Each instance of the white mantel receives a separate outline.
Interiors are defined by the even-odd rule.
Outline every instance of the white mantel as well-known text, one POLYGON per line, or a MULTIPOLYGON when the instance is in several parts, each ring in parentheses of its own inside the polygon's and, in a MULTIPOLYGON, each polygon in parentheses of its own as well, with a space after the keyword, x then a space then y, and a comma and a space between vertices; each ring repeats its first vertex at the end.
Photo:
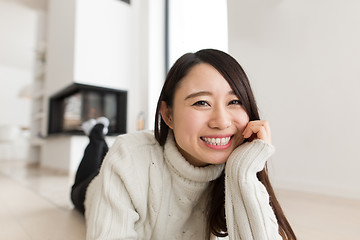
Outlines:
MULTIPOLYGON (((43 153, 43 157, 41 163, 43 167, 55 169, 65 172, 75 173, 81 160, 83 156, 84 151, 89 142, 89 138, 86 136, 72 136, 61 135, 57 136, 49 137, 46 142, 46 149, 43 153)), ((116 138, 117 137, 109 136, 104 139, 110 147, 112 145, 116 138)))

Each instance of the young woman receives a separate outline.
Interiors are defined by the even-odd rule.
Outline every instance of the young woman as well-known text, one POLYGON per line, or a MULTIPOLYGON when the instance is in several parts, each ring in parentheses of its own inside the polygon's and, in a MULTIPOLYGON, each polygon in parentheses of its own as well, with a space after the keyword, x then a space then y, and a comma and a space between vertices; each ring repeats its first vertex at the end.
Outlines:
POLYGON ((267 176, 266 161, 274 153, 269 125, 266 121, 260 120, 255 100, 246 75, 235 59, 223 52, 211 49, 206 49, 198 52, 185 54, 174 65, 169 72, 160 95, 157 108, 154 133, 146 131, 119 136, 107 154, 99 174, 92 180, 86 193, 85 208, 87 239, 212 239, 216 236, 221 237, 229 236, 230 240, 241 239, 296 239, 296 238, 277 201, 267 176))

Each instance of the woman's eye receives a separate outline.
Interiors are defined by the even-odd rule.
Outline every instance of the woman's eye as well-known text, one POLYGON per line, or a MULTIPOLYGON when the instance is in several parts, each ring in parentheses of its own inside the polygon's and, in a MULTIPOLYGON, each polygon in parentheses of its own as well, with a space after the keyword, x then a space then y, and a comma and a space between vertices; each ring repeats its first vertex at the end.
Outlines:
POLYGON ((209 104, 205 101, 198 101, 194 103, 193 106, 209 106, 209 104))
POLYGON ((229 102, 229 105, 241 105, 240 100, 236 100, 238 99, 234 100, 233 100, 229 102))

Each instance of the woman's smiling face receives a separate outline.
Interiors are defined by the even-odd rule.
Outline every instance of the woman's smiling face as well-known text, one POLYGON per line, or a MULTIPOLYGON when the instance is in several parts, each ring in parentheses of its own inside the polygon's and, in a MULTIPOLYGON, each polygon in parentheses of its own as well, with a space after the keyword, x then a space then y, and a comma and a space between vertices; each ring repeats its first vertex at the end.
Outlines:
POLYGON ((200 63, 191 68, 189 72, 181 81, 175 92, 172 108, 168 108, 163 101, 161 111, 164 120, 173 131, 176 143, 179 150, 188 162, 195 166, 201 167, 210 164, 220 164, 225 163, 232 151, 244 141, 242 134, 249 121, 249 117, 228 83, 216 69, 209 64, 204 63, 200 63))

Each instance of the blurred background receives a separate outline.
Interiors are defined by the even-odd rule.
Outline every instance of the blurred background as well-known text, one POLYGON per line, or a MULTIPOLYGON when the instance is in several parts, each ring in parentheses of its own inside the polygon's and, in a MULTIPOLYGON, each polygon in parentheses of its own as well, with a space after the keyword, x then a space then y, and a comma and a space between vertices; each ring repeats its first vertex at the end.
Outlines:
MULTIPOLYGON (((143 0, 120 1, 115 0, 0 0, 0 163, 20 162, 45 169, 50 169, 71 175, 75 171, 88 140, 84 135, 49 134, 49 99, 53 96, 75 83, 123 91, 127 93, 125 117, 126 133, 145 129, 153 129, 156 103, 167 71, 178 57, 187 52, 192 52, 204 48, 216 48, 228 52, 238 60, 247 73, 255 93, 262 118, 270 121, 276 153, 269 163, 271 178, 276 188, 300 199, 298 193, 317 194, 347 201, 359 211, 360 191, 360 156, 358 135, 360 137, 360 94, 360 19, 359 14, 360 2, 355 0, 286 1, 282 0, 143 0)), ((338 234, 339 239, 356 239, 338 234)), ((110 145, 116 136, 109 136, 110 145)))

